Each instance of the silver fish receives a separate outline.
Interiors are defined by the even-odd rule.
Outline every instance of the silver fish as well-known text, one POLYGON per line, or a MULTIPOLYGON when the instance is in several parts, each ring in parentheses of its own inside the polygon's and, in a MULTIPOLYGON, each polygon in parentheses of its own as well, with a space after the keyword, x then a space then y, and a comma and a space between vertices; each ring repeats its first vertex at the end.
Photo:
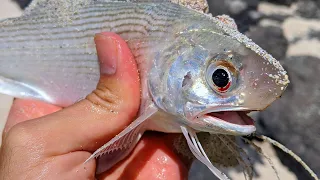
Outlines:
POLYGON ((213 134, 248 135, 256 131, 253 120, 245 114, 250 111, 259 111, 267 107, 283 93, 289 82, 287 74, 279 62, 244 35, 239 33, 233 20, 226 15, 214 17, 170 2, 151 2, 145 3, 98 1, 90 0, 70 1, 56 0, 38 0, 32 4, 22 17, 2 21, 0 25, 0 92, 20 98, 28 98, 40 100, 64 107, 71 105, 94 90, 99 78, 99 67, 93 37, 96 33, 108 31, 115 32, 126 40, 136 59, 141 76, 142 98, 139 117, 118 135, 95 152, 88 160, 103 155, 107 156, 109 168, 124 158, 130 153, 145 131, 150 130, 171 133, 183 133, 190 149, 194 156, 203 163, 220 179, 228 179, 209 160, 197 137, 196 132, 208 132, 213 134))

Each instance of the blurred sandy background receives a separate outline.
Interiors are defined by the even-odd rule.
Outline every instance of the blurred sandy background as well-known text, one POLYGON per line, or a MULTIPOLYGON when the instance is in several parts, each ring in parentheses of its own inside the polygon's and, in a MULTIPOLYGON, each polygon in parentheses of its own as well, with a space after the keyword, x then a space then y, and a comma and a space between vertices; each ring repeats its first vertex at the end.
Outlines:
MULTIPOLYGON (((320 2, 309 0, 304 2, 314 2, 319 4, 308 4, 298 0, 275 0, 268 2, 261 2, 257 0, 209 0, 210 9, 214 15, 226 13, 235 18, 241 32, 243 32, 281 61, 282 64, 287 64, 304 61, 304 57, 311 58, 320 58, 320 45, 318 35, 320 38, 320 25, 319 21, 320 13, 320 8, 314 8, 320 6, 320 2), (311 31, 314 35, 309 37, 311 31)), ((282 106, 281 102, 276 105, 268 108, 266 113, 257 115, 256 118, 259 122, 260 130, 266 134, 273 137, 279 137, 280 141, 290 143, 292 133, 297 133, 301 139, 305 139, 304 134, 299 134, 301 132, 295 132, 294 128, 289 129, 285 123, 296 122, 294 119, 303 120, 299 116, 294 114, 295 109, 291 109, 291 112, 285 110, 281 111, 282 106), (294 118, 289 117, 283 118, 278 114, 284 112, 289 112, 294 118), (288 140, 282 138, 281 134, 287 135, 288 140), (278 126, 283 128, 277 129, 280 119, 283 124, 278 126)), ((280 178, 286 180, 307 179, 303 174, 298 178, 281 163, 274 149, 267 143, 258 143, 266 154, 271 157, 275 167, 278 170, 280 178)), ((255 171, 257 175, 254 179, 261 180, 265 180, 276 179, 274 172, 266 160, 253 154, 255 171)), ((0 11, 0 19, 19 16, 22 12, 18 4, 10 0, 1 0, 0 11)), ((13 98, 5 95, 0 95, 0 133, 5 123, 13 98)), ((198 180, 203 179, 210 179, 214 176, 202 165, 196 162, 193 167, 190 179, 198 180)), ((244 179, 243 174, 231 169, 228 174, 234 180, 244 179)), ((289 148, 293 148, 303 146, 300 141, 294 141, 289 148)), ((315 106, 318 111, 318 116, 312 117, 319 120, 320 112, 316 101, 315 106)), ((315 148, 315 161, 319 156, 320 152, 315 148)), ((296 172, 301 170, 294 167, 290 167, 296 172)), ((24 6, 27 0, 25 0, 19 5, 24 6)), ((289 102, 291 106, 295 106, 294 102, 289 102)), ((320 162, 314 162, 316 168, 320 162)), ((304 148, 312 148, 309 145, 304 148)), ((318 90, 320 86, 315 86, 318 90)), ((299 94, 294 94, 294 96, 299 96, 299 94)), ((316 135, 316 140, 320 140, 316 135)), ((289 159, 287 156, 282 158, 289 159)), ((295 72, 293 67, 292 73, 295 72)), ((305 153, 306 150, 300 153, 305 153)), ((299 150, 294 149, 295 152, 299 150)), ((320 127, 318 133, 319 136, 320 127)))

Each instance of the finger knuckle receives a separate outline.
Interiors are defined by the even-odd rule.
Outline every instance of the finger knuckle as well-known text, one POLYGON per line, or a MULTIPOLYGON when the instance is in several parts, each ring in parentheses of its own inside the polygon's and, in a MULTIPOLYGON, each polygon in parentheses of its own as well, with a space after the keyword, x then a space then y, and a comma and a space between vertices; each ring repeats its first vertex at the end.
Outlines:
POLYGON ((33 142, 35 136, 32 130, 28 127, 27 123, 19 123, 11 128, 8 132, 4 138, 4 142, 8 142, 6 143, 13 146, 24 147, 31 145, 30 142, 33 142))
POLYGON ((100 106, 107 109, 116 109, 119 105, 121 102, 119 96, 117 96, 115 91, 109 88, 106 84, 100 83, 99 83, 96 89, 90 94, 85 98, 90 101, 92 104, 100 106))

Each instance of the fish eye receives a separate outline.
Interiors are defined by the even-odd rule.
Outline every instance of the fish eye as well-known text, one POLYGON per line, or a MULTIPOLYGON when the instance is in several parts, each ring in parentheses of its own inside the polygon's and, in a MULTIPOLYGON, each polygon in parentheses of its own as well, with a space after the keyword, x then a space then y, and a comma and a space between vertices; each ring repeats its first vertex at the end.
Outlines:
POLYGON ((232 83, 235 77, 233 72, 234 70, 230 64, 222 63, 214 63, 210 65, 209 66, 207 70, 206 75, 207 82, 211 88, 215 91, 219 93, 224 93, 228 92, 231 88, 232 87, 232 83))
POLYGON ((230 77, 229 73, 224 69, 222 68, 218 68, 213 72, 212 76, 212 80, 215 86, 216 85, 220 90, 221 91, 222 91, 229 86, 230 86, 230 77))

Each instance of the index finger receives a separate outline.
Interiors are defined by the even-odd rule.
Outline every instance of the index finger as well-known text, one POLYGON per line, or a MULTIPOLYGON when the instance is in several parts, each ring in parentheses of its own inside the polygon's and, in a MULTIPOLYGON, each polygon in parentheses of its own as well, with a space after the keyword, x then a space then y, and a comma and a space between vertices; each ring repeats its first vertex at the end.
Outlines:
POLYGON ((6 124, 3 133, 4 136, 14 125, 32 119, 38 118, 52 113, 57 111, 61 109, 61 107, 35 100, 19 99, 15 99, 11 107, 6 124))

